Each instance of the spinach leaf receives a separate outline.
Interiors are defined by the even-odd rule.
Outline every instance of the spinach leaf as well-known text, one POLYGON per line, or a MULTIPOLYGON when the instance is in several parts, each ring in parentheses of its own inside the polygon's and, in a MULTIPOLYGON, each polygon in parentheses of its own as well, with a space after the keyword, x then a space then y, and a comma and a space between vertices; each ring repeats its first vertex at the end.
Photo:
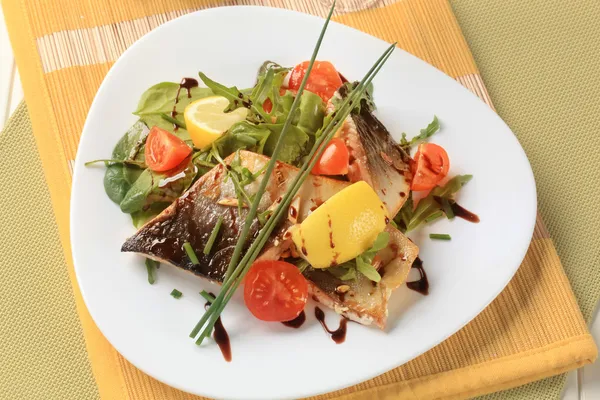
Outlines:
POLYGON ((107 195, 111 200, 117 204, 121 202, 130 188, 131 185, 125 177, 124 172, 124 165, 114 164, 109 166, 108 166, 104 176, 104 188, 107 195))
MULTIPOLYGON (((180 86, 178 83, 170 82, 162 82, 151 87, 143 93, 134 114, 139 116, 158 115, 161 113, 171 113, 175 104, 180 86)), ((176 111, 181 115, 186 106, 190 103, 201 98, 213 95, 212 90, 208 88, 194 87, 190 89, 190 95, 188 98, 188 91, 183 88, 180 92, 179 100, 176 106, 176 111)))
POLYGON ((165 209, 170 205, 170 203, 164 202, 158 202, 150 205, 147 209, 135 212, 131 214, 132 222, 136 229, 140 228, 146 223, 161 213, 165 209))
MULTIPOLYGON (((112 201, 118 204, 122 201, 131 186, 139 176, 143 170, 137 166, 124 164, 113 164, 108 166, 104 178, 104 184, 105 192, 112 201)), ((144 143, 149 131, 146 125, 141 121, 137 121, 124 135, 117 143, 112 154, 112 159, 121 160, 131 160, 144 162, 144 143)))
POLYGON ((184 121, 183 113, 187 105, 196 100, 213 95, 212 89, 206 88, 194 87, 189 90, 190 97, 188 97, 188 92, 185 88, 180 91, 179 100, 176 105, 177 96, 180 86, 178 83, 170 82, 162 82, 151 87, 143 93, 134 114, 139 116, 142 121, 150 127, 157 126, 170 132, 175 134, 183 140, 190 141, 189 135, 185 129, 179 129, 175 131, 172 123, 165 120, 161 115, 163 113, 170 115, 174 106, 177 113, 175 117, 180 122, 184 121))
POLYGON ((127 192, 120 204, 121 211, 129 214, 141 211, 146 210, 154 203, 169 203, 173 201, 183 193, 190 185, 196 175, 197 169, 192 162, 192 157, 190 157, 174 170, 162 173, 153 171, 149 169, 144 170, 139 177, 127 192))

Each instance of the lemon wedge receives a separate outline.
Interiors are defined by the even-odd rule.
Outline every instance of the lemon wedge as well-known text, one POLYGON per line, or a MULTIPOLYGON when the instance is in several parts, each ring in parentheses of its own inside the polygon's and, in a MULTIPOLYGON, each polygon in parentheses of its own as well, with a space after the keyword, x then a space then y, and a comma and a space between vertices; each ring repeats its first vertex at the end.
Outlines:
POLYGON ((373 189, 365 181, 359 181, 345 188, 327 200, 306 218, 301 224, 292 226, 289 231, 292 236, 292 240, 303 257, 315 268, 325 268, 341 264, 354 258, 366 251, 372 246, 377 237, 385 228, 389 221, 387 209, 383 204, 373 189))
POLYGON ((195 101, 189 104, 184 111, 184 117, 187 129, 196 148, 202 148, 210 144, 217 139, 233 125, 238 122, 245 120, 249 110, 245 108, 239 108, 227 113, 224 111, 229 105, 229 100, 222 96, 210 96, 195 101))

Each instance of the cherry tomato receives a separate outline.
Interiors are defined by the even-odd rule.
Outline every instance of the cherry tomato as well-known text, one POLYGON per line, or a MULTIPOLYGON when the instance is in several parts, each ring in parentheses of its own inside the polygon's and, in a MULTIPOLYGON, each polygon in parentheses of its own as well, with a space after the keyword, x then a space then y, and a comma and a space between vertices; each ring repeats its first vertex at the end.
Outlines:
POLYGON ((166 171, 174 168, 178 165, 192 152, 192 148, 186 144, 183 140, 163 129, 156 126, 149 131, 145 146, 145 162, 151 170, 158 172, 166 171))
POLYGON ((255 317, 264 321, 289 321, 297 317, 305 307, 308 297, 308 283, 296 266, 287 262, 270 260, 268 261, 256 261, 251 267, 245 278, 244 299, 248 308, 255 317))
POLYGON ((442 147, 432 143, 420 144, 411 165, 413 170, 413 178, 411 186, 411 190, 416 191, 421 191, 430 190, 446 177, 448 173, 450 165, 448 154, 442 147))
MULTIPOLYGON (((315 61, 307 82, 305 89, 318 95, 322 98, 326 103, 342 85, 342 81, 339 74, 333 65, 327 61, 315 61)), ((289 86, 291 89, 298 90, 305 75, 310 61, 305 61, 294 68, 291 73, 289 81, 289 86)))
POLYGON ((349 151, 343 140, 338 138, 333 138, 329 143, 313 168, 311 172, 316 175, 343 175, 348 173, 349 161, 349 151))

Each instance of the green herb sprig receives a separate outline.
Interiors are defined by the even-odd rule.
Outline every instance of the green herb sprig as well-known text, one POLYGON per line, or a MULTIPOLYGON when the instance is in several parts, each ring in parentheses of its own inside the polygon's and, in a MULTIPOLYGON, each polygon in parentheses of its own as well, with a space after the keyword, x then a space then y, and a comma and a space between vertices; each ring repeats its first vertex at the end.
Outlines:
POLYGON ((215 242, 223 221, 223 217, 219 216, 217 221, 205 246, 203 252, 206 255, 210 254, 211 249, 215 242))
POLYGON ((147 275, 148 283, 152 285, 153 284, 155 283, 156 279, 156 271, 160 263, 154 260, 147 258, 146 257, 145 263, 147 271, 147 275))

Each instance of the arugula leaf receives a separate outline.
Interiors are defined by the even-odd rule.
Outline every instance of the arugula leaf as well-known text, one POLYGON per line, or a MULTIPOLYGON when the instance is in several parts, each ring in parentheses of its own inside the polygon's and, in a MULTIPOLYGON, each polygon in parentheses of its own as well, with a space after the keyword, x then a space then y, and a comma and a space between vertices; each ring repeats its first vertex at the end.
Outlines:
POLYGON ((221 157, 226 157, 236 151, 242 149, 246 149, 261 154, 263 153, 265 145, 271 132, 268 128, 261 124, 259 125, 255 125, 247 121, 241 121, 241 122, 234 124, 224 136, 219 139, 218 145, 221 157))
POLYGON ((384 232, 379 233, 379 234, 373 244, 369 250, 367 250, 367 253, 376 253, 381 250, 388 246, 390 236, 388 232, 382 231, 384 232))
POLYGON ((371 281, 378 282, 381 280, 381 276, 372 264, 364 260, 363 257, 360 256, 356 258, 356 262, 357 270, 371 281))
POLYGON ((400 146, 408 153, 411 147, 421 142, 425 141, 434 134, 439 131, 440 127, 439 121, 436 115, 426 128, 420 130, 420 134, 414 137, 409 141, 407 139, 406 133, 402 133, 402 136, 400 142, 400 146))
POLYGON ((337 266, 328 268, 327 271, 334 275, 337 278, 343 281, 353 280, 357 278, 356 260, 352 260, 341 264, 337 266))
POLYGON ((199 71, 199 77, 203 82, 215 95, 219 95, 224 97, 228 99, 230 103, 229 107, 224 111, 231 111, 238 108, 242 106, 249 109, 252 104, 248 95, 243 93, 235 86, 231 87, 227 87, 209 78, 203 73, 199 71))
POLYGON ((196 174, 197 170, 190 157, 185 165, 181 167, 178 171, 170 171, 166 173, 155 172, 149 169, 144 170, 140 176, 126 193, 123 199, 120 203, 120 207, 123 212, 130 214, 144 210, 151 206, 154 203, 172 202, 184 192, 191 184, 196 174))
POLYGON ((444 211, 441 204, 435 199, 436 197, 444 199, 451 200, 453 195, 457 192, 467 183, 472 179, 472 175, 457 175, 457 176, 448 181, 444 186, 437 186, 431 190, 428 196, 419 201, 406 227, 406 232, 411 231, 431 217, 438 211, 444 211))
POLYGON ((357 275, 357 272, 359 272, 372 281, 377 282, 381 281, 381 276, 372 264, 374 258, 377 252, 387 247, 390 237, 389 233, 384 231, 379 234, 370 248, 354 259, 341 264, 335 267, 328 268, 327 270, 339 279, 342 280, 349 280, 356 279, 357 275))

